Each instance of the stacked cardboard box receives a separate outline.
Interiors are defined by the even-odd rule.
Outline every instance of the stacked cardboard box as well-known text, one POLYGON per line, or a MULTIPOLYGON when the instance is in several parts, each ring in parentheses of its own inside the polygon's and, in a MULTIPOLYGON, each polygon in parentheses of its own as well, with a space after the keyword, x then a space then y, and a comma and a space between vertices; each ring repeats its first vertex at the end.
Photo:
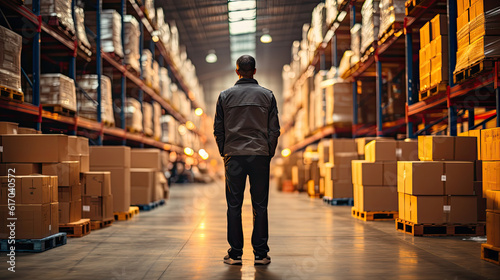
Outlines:
POLYGON ((22 41, 22 37, 18 34, 4 27, 0 27, 0 35, 3 39, 0 44, 0 48, 3 54, 0 58, 0 69, 2 70, 0 73, 0 86, 17 92, 22 94, 21 79, 21 61, 22 41))
POLYGON ((420 87, 420 91, 426 90, 430 87, 431 81, 431 46, 430 42, 431 30, 431 23, 427 21, 420 30, 420 39, 419 62, 419 71, 420 87))
POLYGON ((362 17, 361 40, 361 53, 364 53, 378 38, 379 29, 380 23, 380 0, 366 0, 363 5, 361 11, 362 17))
MULTIPOLYGON (((123 57, 122 39, 121 34, 122 29, 121 20, 121 16, 116 10, 110 9, 102 10, 100 15, 101 17, 100 25, 101 29, 101 47, 103 52, 109 53, 113 53, 119 57, 123 57)), ((85 25, 89 28, 96 34, 96 23, 97 23, 95 11, 85 11, 85 25)), ((70 11, 70 18, 71 16, 71 9, 70 11)), ((95 46, 95 42, 93 45, 95 46)))
POLYGON ((430 30, 431 32, 430 39, 431 37, 430 46, 430 59, 431 63, 430 74, 430 88, 442 82, 448 81, 448 76, 449 72, 448 67, 448 36, 447 19, 446 15, 439 14, 430 21, 431 26, 430 30))
POLYGON ((498 13, 498 3, 494 0, 457 0, 457 48, 458 46, 455 73, 485 58, 491 58, 500 56, 500 50, 497 46, 500 41, 500 16, 498 13))
POLYGON ((164 194, 168 189, 162 170, 162 162, 160 149, 132 149, 131 152, 131 205, 144 205, 164 199, 164 194))
MULTIPOLYGON (((79 116, 94 120, 97 120, 97 109, 98 95, 97 91, 99 84, 97 75, 89 74, 87 75, 83 75, 76 80, 78 84, 87 94, 79 94, 77 97, 78 112, 79 116)), ((113 126, 115 122, 113 114, 112 91, 112 85, 111 80, 109 77, 102 75, 101 78, 101 117, 102 121, 107 123, 113 126)))
POLYGON ((130 178, 131 156, 130 147, 120 146, 92 146, 90 150, 90 171, 106 171, 110 172, 111 184, 111 193, 113 196, 113 212, 128 212, 130 207, 130 178))
POLYGON ((320 190, 324 190, 322 193, 326 199, 353 198, 351 178, 351 161, 357 159, 358 157, 356 149, 356 145, 353 139, 327 139, 320 142, 318 146, 319 164, 321 179, 323 183, 320 182, 320 190))
POLYGON ((416 141, 399 141, 388 139, 381 139, 379 140, 374 140, 365 145, 365 160, 358 160, 352 161, 352 178, 354 198, 354 207, 357 211, 364 212, 390 211, 394 212, 398 210, 397 183, 397 160, 413 160, 418 159, 418 150, 416 141))
POLYGON ((487 244, 497 247, 497 252, 500 251, 500 171, 500 128, 489 129, 481 130, 481 158, 483 161, 483 194, 486 198, 487 202, 486 223, 487 244))
POLYGON ((477 198, 474 194, 474 162, 477 158, 476 147, 476 137, 421 136, 418 145, 419 159, 422 161, 398 161, 398 177, 399 219, 417 224, 477 224, 477 198))
POLYGON ((395 22, 402 23, 404 19, 405 15, 405 0, 380 0, 380 18, 379 39, 383 36, 386 32, 395 22))
POLYGON ((320 182, 320 172, 318 163, 319 159, 318 148, 318 144, 313 144, 315 145, 310 145, 305 148, 303 155, 305 171, 305 180, 307 188, 306 189, 310 197, 321 197, 320 182))
POLYGON ((75 112, 77 111, 76 95, 75 88, 74 80, 68 77, 61 74, 41 74, 40 77, 40 102, 44 105, 57 105, 75 112))
POLYGON ((98 172, 86 172, 82 174, 82 214, 83 218, 87 218, 93 221, 106 221, 114 219, 113 212, 113 196, 111 192, 111 173, 106 171, 102 171, 98 172))
POLYGON ((128 65, 138 73, 140 72, 140 67, 139 63, 141 56, 139 49, 139 43, 140 35, 139 24, 137 20, 131 15, 124 15, 124 31, 126 36, 124 38, 124 61, 126 65, 128 65))

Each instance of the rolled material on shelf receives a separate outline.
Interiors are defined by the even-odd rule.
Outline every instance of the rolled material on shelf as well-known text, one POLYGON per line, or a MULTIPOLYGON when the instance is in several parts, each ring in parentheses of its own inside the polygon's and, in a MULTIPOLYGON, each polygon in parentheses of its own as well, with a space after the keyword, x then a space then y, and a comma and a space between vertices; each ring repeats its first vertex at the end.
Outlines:
POLYGON ((171 100, 172 96, 172 93, 170 88, 171 80, 169 76, 168 77, 168 72, 167 68, 163 67, 161 67, 160 70, 160 95, 166 100, 171 100))
POLYGON ((0 43, 0 86, 20 93, 22 92, 21 83, 21 61, 22 41, 22 37, 16 33, 10 30, 0 26, 0 37, 4 39, 0 43))
POLYGON ((366 0, 363 5, 361 12, 362 16, 361 39, 361 54, 365 51, 371 46, 373 42, 377 40, 378 38, 380 23, 380 0, 366 0))
POLYGON ((140 65, 139 63, 141 56, 139 52, 139 45, 140 35, 139 24, 133 16, 129 15, 125 15, 124 18, 125 39, 124 44, 125 49, 124 50, 124 58, 125 64, 130 65, 136 72, 140 72, 140 65))
POLYGON ((53 74, 44 74, 40 75, 40 103, 44 105, 46 104, 57 105, 75 112, 77 111, 77 107, 75 87, 74 80, 64 75, 57 73, 53 74))
MULTIPOLYGON (((120 57, 123 57, 123 52, 121 36, 121 15, 115 10, 102 10, 101 15, 101 47, 103 52, 109 53, 113 53, 120 57)), ((85 24, 96 34, 96 12, 91 11, 85 13, 85 24)))
MULTIPOLYGON (((93 74, 85 75, 77 79, 78 86, 86 92, 78 95, 77 100, 79 116, 94 120, 97 120, 97 98, 98 76, 93 74)), ((113 125, 115 123, 113 114, 112 93, 112 87, 110 78, 103 75, 101 77, 101 120, 113 125)))
MULTIPOLYGON (((40 0, 40 16, 56 16, 60 24, 65 27, 73 34, 75 34, 75 26, 72 15, 71 1, 65 0, 40 0)), ((25 0, 25 4, 31 11, 32 5, 32 0, 25 0)))
POLYGON ((326 13, 325 4, 323 3, 319 3, 314 9, 312 13, 311 27, 312 33, 312 40, 313 44, 315 47, 323 41, 323 36, 325 35, 326 19, 326 13))
POLYGON ((405 15, 405 0, 380 0, 380 25, 378 37, 381 38, 385 33, 389 29, 393 23, 398 22, 403 22, 405 15))
POLYGON ((142 53, 141 60, 143 72, 143 75, 144 81, 146 85, 151 87, 152 85, 153 80, 152 74, 153 76, 153 72, 152 65, 153 61, 152 52, 148 49, 144 49, 142 53))
POLYGON ((83 9, 79 7, 75 7, 75 21, 76 19, 75 25, 77 38, 79 43, 80 43, 84 46, 89 49, 91 48, 91 45, 87 37, 86 31, 85 28, 85 14, 83 9))
POLYGON ((160 140, 162 135, 162 128, 160 119, 161 119, 162 114, 162 110, 161 105, 157 102, 153 102, 153 135, 155 139, 160 140))
POLYGON ((359 61, 361 57, 361 24, 355 24, 351 29, 351 50, 353 54, 351 58, 351 67, 359 61))
POLYGON ((144 130, 144 134, 151 136, 153 135, 153 107, 150 103, 146 102, 143 102, 142 106, 143 112, 143 118, 144 130))
POLYGON ((155 91, 160 92, 160 83, 159 68, 159 64, 157 61, 153 61, 153 66, 151 74, 153 76, 151 77, 152 83, 152 87, 155 91))

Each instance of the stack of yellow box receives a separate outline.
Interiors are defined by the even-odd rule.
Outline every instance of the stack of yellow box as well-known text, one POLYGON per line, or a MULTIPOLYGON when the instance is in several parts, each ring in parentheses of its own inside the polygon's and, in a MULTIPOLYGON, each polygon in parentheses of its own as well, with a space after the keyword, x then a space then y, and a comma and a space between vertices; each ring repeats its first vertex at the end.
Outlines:
POLYGON ((500 128, 494 128, 490 129, 481 130, 481 158, 483 161, 483 194, 487 200, 486 227, 487 243, 482 245, 482 259, 491 259, 490 255, 491 253, 496 254, 497 258, 496 260, 498 263, 498 252, 500 252, 500 128))
POLYGON ((431 38, 430 40, 431 32, 431 23, 427 21, 420 30, 420 39, 419 62, 419 72, 420 86, 419 90, 422 91, 429 89, 431 82, 431 38))
POLYGON ((447 19, 446 15, 439 14, 430 21, 431 25, 431 53, 430 51, 431 59, 431 65, 430 88, 442 82, 448 81, 448 75, 449 71, 448 64, 448 36, 447 19))
POLYGON ((500 57, 500 49, 497 44, 500 43, 500 15, 498 12, 498 1, 494 0, 458 0, 457 3, 457 59, 455 72, 459 71, 485 58, 500 57))
POLYGON ((369 142, 365 147, 365 156, 366 160, 356 160, 352 161, 352 176, 354 199, 354 207, 353 211, 366 212, 398 212, 397 197, 397 160, 416 160, 418 155, 417 141, 399 141, 384 139, 369 142))
POLYGON ((477 158, 476 148, 477 144, 475 137, 423 136, 419 136, 418 147, 419 161, 398 161, 398 177, 399 219, 414 224, 440 224, 444 225, 453 224, 477 224, 477 198, 474 194, 474 162, 477 158))
POLYGON ((305 181, 307 185, 307 191, 310 197, 320 197, 323 190, 320 189, 320 172, 318 164, 319 157, 318 152, 318 146, 319 145, 316 144, 307 146, 303 154, 304 164, 305 181))

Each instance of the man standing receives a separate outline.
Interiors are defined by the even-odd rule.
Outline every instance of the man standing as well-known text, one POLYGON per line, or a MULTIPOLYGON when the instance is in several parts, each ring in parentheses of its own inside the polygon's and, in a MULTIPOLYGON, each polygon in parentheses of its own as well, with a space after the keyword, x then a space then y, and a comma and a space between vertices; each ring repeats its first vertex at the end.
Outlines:
POLYGON ((227 209, 227 238, 231 247, 224 259, 224 263, 231 264, 241 264, 243 251, 243 234, 241 212, 247 175, 249 178, 253 212, 254 226, 252 236, 252 244, 255 257, 254 264, 269 264, 271 260, 268 254, 268 215, 267 211, 269 190, 269 170, 270 160, 274 156, 280 131, 276 101, 272 91, 260 86, 253 76, 256 72, 255 59, 248 55, 243 55, 236 61, 236 73, 239 79, 234 86, 220 93, 217 103, 214 124, 214 133, 220 154, 224 157, 227 209))

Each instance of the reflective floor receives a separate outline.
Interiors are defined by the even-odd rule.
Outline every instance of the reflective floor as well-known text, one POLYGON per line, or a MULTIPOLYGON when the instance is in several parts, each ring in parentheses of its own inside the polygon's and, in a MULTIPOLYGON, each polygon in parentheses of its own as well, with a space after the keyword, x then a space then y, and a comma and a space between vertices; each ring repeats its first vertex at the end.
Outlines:
MULTIPOLYGON (((228 266, 221 262, 227 251, 224 188, 222 184, 175 186, 171 188, 171 196, 166 205, 150 212, 142 212, 129 222, 116 222, 112 227, 96 231, 85 237, 69 239, 67 245, 38 254, 23 254, 17 256, 16 273, 8 272, 6 262, 2 261, 0 279, 500 279, 500 267, 480 260, 480 243, 462 238, 418 238, 396 232, 393 222, 363 222, 350 217, 350 207, 324 205, 320 199, 311 200, 304 194, 293 194, 271 191, 270 206, 270 243, 272 262, 269 266, 254 267, 250 238, 252 227, 251 207, 248 191, 244 206, 245 253, 242 266, 228 266)), ((7 260, 4 255, 0 260, 7 260)))

